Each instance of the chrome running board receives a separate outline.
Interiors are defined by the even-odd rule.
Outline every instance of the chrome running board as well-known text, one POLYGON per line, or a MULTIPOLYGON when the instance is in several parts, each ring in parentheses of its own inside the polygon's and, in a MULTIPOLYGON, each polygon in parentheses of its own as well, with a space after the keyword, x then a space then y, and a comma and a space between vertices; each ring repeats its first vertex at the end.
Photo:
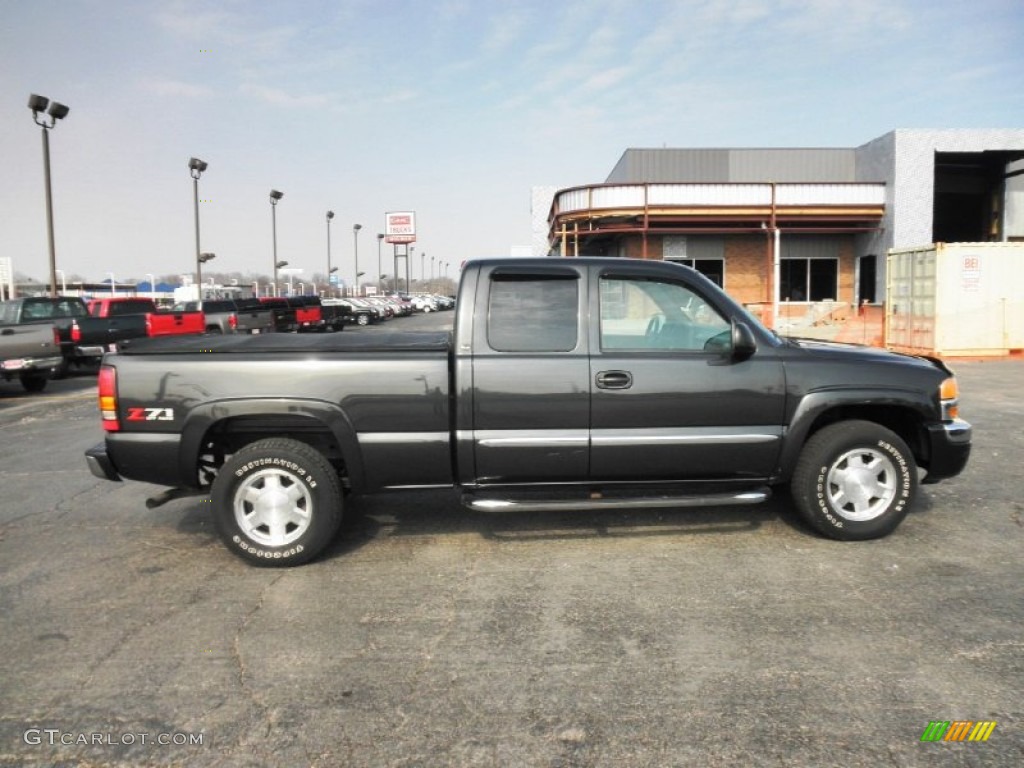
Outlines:
POLYGON ((667 508, 757 504, 769 499, 770 493, 768 488, 739 492, 693 495, 667 495, 634 497, 618 496, 593 496, 589 498, 483 498, 467 495, 462 500, 465 507, 478 512, 517 512, 613 509, 667 508))

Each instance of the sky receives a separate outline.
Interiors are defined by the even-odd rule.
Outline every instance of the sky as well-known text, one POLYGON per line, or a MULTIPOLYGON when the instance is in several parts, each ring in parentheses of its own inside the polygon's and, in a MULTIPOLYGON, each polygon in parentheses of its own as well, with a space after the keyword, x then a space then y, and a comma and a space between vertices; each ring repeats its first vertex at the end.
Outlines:
MULTIPOLYGON (((361 270, 373 276, 386 211, 415 211, 417 225, 412 277, 448 262, 451 276, 464 259, 506 255, 532 243, 531 189, 536 186, 565 187, 603 182, 627 147, 857 147, 898 128, 1024 128, 1024 3, 1019 0, 536 0, 292 0, 275 3, 258 0, 0 0, 0 257, 11 257, 15 273, 49 281, 42 138, 26 102, 32 92, 66 104, 71 112, 50 134, 57 269, 92 280, 190 273, 195 263, 193 184, 186 164, 193 155, 210 164, 199 182, 201 249, 217 255, 203 270, 269 275, 273 258, 271 188, 285 193, 276 210, 278 257, 309 276, 327 270, 327 211, 332 209, 331 260, 351 282, 357 246, 361 270)), ((390 246, 384 245, 383 271, 388 272, 390 246)))

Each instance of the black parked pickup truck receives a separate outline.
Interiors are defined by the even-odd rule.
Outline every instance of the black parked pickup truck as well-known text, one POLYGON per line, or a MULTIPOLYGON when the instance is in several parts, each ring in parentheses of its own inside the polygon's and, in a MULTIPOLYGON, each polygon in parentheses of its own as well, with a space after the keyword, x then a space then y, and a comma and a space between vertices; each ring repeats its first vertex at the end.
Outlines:
POLYGON ((480 510, 586 509, 757 503, 768 497, 770 486, 789 485, 793 502, 810 526, 832 539, 855 540, 884 536, 897 527, 913 503, 922 468, 926 483, 957 475, 968 462, 972 428, 958 417, 958 384, 943 363, 864 347, 777 338, 706 278, 691 269, 669 263, 626 259, 473 260, 463 268, 453 333, 230 337, 152 340, 106 356, 99 375, 99 399, 106 440, 85 453, 92 473, 111 480, 127 478, 170 487, 149 506, 186 494, 212 492, 211 513, 228 548, 258 565, 296 565, 320 553, 337 532, 345 494, 434 487, 459 489, 467 506, 480 510))

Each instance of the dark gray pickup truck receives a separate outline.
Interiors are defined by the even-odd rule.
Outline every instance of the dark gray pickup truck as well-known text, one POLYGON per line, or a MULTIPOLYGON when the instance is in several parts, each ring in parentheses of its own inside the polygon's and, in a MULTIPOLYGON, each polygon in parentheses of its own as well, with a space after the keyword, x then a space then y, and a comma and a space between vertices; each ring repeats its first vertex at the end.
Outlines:
POLYGON ((345 495, 418 488, 458 488, 468 506, 478 510, 622 508, 752 504, 766 499, 772 486, 789 485, 794 504, 810 526, 832 539, 855 540, 884 536, 896 528, 912 505, 919 484, 955 476, 967 465, 972 427, 958 417, 957 381, 943 363, 869 348, 778 338, 703 276, 686 267, 654 261, 580 258, 473 261, 463 268, 453 333, 306 336, 284 335, 152 340, 106 356, 99 375, 99 401, 106 440, 85 453, 92 473, 111 480, 133 479, 169 487, 150 507, 184 494, 212 493, 211 512, 229 549, 258 565, 300 564, 321 552, 337 532, 345 495))
POLYGON ((0 325, 0 378, 7 380, 18 379, 25 390, 29 392, 39 392, 45 388, 48 380, 57 373, 63 363, 59 330, 55 325, 33 323, 0 325))

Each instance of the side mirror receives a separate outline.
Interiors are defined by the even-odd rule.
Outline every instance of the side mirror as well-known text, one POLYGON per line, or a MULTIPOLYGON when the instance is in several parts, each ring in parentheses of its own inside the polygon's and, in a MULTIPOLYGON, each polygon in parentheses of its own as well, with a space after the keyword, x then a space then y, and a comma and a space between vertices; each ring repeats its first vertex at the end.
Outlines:
POLYGON ((757 349, 756 340, 749 326, 744 323, 733 320, 731 331, 732 359, 737 362, 745 360, 753 356, 757 349))

